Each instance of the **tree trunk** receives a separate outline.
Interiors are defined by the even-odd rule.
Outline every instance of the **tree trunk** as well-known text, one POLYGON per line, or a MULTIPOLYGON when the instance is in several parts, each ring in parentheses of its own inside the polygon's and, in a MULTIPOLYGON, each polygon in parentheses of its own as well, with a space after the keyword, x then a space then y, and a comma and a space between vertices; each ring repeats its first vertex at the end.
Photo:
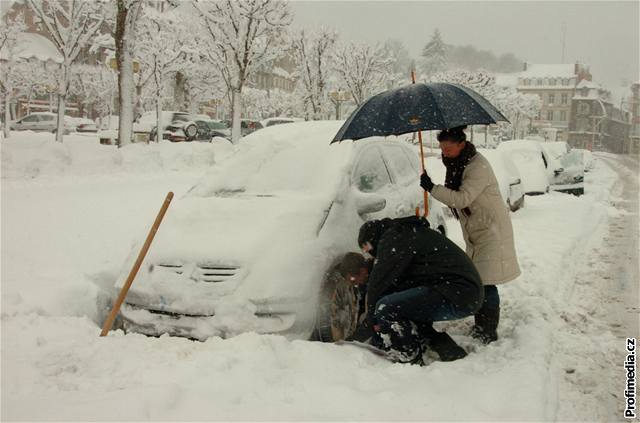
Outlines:
POLYGON ((56 141, 62 143, 65 130, 64 125, 64 118, 66 102, 66 95, 58 94, 58 101, 57 122, 56 137, 56 141))
POLYGON ((118 145, 120 147, 130 144, 132 140, 133 126, 134 89, 132 47, 135 35, 134 24, 141 6, 140 2, 134 2, 127 7, 125 0, 117 0, 116 30, 115 34, 116 56, 118 67, 119 118, 118 145))
POLYGON ((5 139, 10 137, 10 129, 11 111, 10 113, 11 98, 10 94, 12 90, 11 87, 7 87, 7 92, 4 98, 4 108, 5 112, 4 121, 4 137, 5 139))
POLYGON ((156 94, 156 142, 159 143, 163 138, 163 134, 164 130, 162 124, 161 116, 162 110, 162 102, 161 93, 160 89, 157 89, 156 94))
POLYGON ((235 88, 232 91, 232 144, 237 144, 241 136, 241 92, 235 88))

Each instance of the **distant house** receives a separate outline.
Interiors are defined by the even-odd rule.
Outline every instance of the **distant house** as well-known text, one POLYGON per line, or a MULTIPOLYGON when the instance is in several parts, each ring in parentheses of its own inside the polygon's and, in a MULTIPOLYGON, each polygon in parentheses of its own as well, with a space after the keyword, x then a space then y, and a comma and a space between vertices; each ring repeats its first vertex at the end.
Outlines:
POLYGON ((632 119, 631 124, 629 140, 629 147, 628 152, 631 154, 640 154, 640 81, 631 84, 631 95, 629 99, 629 107, 632 119))
POLYGON ((541 135, 547 139, 561 141, 568 141, 571 116, 572 99, 577 85, 584 80, 591 81, 592 77, 588 67, 582 63, 568 64, 531 64, 525 63, 523 71, 517 75, 517 90, 523 93, 538 95, 542 101, 542 107, 538 116, 532 123, 533 128, 541 135))
POLYGON ((628 153, 628 140, 631 127, 630 113, 612 103, 610 92, 594 82, 585 80, 576 85, 576 92, 572 100, 572 114, 574 118, 571 122, 568 142, 574 147, 609 151, 615 153, 628 153))

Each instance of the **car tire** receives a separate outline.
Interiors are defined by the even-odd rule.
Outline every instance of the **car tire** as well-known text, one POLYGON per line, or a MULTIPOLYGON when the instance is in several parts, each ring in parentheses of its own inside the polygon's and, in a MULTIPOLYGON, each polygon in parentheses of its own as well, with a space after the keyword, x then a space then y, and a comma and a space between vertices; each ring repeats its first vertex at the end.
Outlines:
POLYGON ((193 124, 189 124, 183 128, 183 131, 185 135, 185 137, 187 141, 191 141, 195 139, 196 138, 198 134, 198 130, 197 125, 193 124))
POLYGON ((328 274, 320 295, 315 330, 311 338, 323 342, 333 342, 344 339, 354 332, 358 322, 358 296, 354 287, 350 285, 341 277, 337 271, 333 271, 328 274))

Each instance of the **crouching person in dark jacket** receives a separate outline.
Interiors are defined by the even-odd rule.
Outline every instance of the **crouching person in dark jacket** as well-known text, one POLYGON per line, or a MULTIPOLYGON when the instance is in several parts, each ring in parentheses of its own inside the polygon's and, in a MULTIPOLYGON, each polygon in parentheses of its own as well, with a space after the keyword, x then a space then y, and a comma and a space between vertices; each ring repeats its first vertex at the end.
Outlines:
POLYGON ((366 222, 360 229, 358 242, 363 251, 372 255, 375 259, 366 284, 366 316, 350 338, 362 342, 370 339, 371 344, 387 352, 391 358, 401 362, 416 362, 421 359, 424 347, 435 351, 443 361, 450 361, 465 357, 466 353, 448 334, 436 331, 431 324, 436 321, 453 320, 473 315, 481 306, 484 293, 480 276, 466 253, 450 240, 435 230, 430 229, 427 220, 416 217, 385 219, 366 222))

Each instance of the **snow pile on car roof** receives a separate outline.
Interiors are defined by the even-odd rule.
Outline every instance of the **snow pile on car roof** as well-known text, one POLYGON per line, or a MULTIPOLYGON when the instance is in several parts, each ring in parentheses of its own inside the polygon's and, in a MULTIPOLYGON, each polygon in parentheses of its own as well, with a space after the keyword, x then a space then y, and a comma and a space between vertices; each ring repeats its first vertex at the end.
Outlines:
POLYGON ((273 194, 285 192, 304 192, 314 194, 334 192, 335 188, 346 171, 345 167, 348 163, 353 146, 352 142, 330 145, 331 140, 341 125, 343 121, 317 121, 313 122, 299 122, 274 126, 257 131, 241 139, 235 154, 208 174, 194 189, 192 194, 205 197, 229 193, 240 192, 256 194, 273 194))

